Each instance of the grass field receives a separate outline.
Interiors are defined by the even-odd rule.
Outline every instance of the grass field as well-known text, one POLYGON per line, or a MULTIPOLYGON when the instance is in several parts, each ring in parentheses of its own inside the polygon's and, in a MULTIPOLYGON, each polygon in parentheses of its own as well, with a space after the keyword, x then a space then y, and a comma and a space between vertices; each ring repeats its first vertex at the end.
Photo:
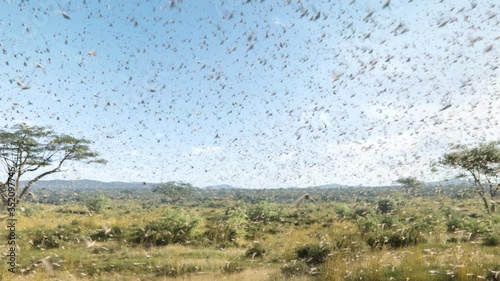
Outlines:
MULTIPOLYGON (((176 204, 164 203, 152 194, 150 198, 130 200, 113 200, 112 194, 102 195, 107 198, 98 212, 89 212, 83 202, 48 204, 24 202, 18 207, 16 229, 16 274, 9 273, 5 262, 0 274, 1 280, 202 280, 474 280, 500 280, 500 216, 485 214, 477 198, 453 198, 445 195, 407 196, 397 191, 374 192, 368 191, 358 192, 356 196, 336 196, 334 189, 331 196, 310 195, 317 201, 305 201, 298 205, 294 200, 268 199, 250 199, 256 191, 246 190, 247 196, 207 199, 202 202, 192 199, 176 204)), ((1 231, 5 242, 0 246, 5 256, 8 252, 6 230, 1 231)), ((288 190, 273 191, 277 198, 288 190)))

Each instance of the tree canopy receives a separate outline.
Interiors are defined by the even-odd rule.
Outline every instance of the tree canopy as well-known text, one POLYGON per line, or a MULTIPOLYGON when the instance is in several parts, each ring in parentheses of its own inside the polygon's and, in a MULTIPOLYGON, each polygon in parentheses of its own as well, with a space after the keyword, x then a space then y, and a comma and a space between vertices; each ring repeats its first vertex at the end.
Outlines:
POLYGON ((423 182, 419 181, 416 177, 402 177, 395 181, 397 183, 402 184, 404 188, 408 189, 415 188, 419 187, 423 185, 423 182))
POLYGON ((154 186, 152 190, 154 192, 163 194, 167 196, 171 200, 175 203, 181 201, 187 197, 193 194, 197 189, 197 188, 188 183, 186 183, 179 181, 168 181, 170 182, 161 183, 154 186))
POLYGON ((417 196, 417 190, 421 189, 424 185, 424 183, 416 178, 417 177, 401 177, 394 182, 400 184, 401 184, 406 193, 411 194, 414 196, 417 196))
POLYGON ((500 181, 499 177, 500 167, 500 141, 494 141, 485 144, 481 144, 475 147, 469 148, 465 146, 459 146, 454 149, 457 150, 444 155, 441 161, 444 165, 459 169, 465 172, 458 176, 471 178, 474 183, 475 189, 483 201, 484 206, 487 212, 494 212, 496 208, 496 203, 495 198, 500 188, 500 181))
POLYGON ((9 130, 0 130, 0 161, 6 172, 6 180, 0 186, 0 194, 5 205, 8 197, 12 197, 12 191, 9 196, 8 187, 11 182, 14 186, 14 194, 16 199, 21 199, 35 182, 46 176, 62 171, 63 164, 69 161, 75 161, 87 163, 97 163, 104 164, 107 162, 100 158, 98 153, 91 150, 89 140, 78 138, 65 134, 58 134, 48 127, 40 126, 31 126, 23 123, 12 126, 9 130), (26 175, 30 175, 31 178, 21 189, 20 180, 26 175))

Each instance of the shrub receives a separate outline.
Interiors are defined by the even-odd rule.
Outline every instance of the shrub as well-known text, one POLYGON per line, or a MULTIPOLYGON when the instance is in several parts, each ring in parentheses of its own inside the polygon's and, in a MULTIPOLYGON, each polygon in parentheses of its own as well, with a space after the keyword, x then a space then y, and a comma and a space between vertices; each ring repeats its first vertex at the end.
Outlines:
POLYGON ((247 214, 247 210, 242 207, 236 207, 234 208, 228 208, 225 213, 224 220, 227 224, 228 228, 236 235, 236 238, 243 237, 247 234, 247 229, 250 222, 247 214))
POLYGON ((37 230, 33 239, 32 238, 33 245, 34 247, 47 249, 58 248, 59 248, 60 244, 60 236, 52 232, 46 232, 41 230, 37 230))
POLYGON ((245 252, 245 256, 250 257, 259 257, 263 256, 267 252, 266 250, 261 244, 257 243, 252 247, 250 248, 245 252))
POLYGON ((377 231, 379 228, 380 223, 375 216, 370 215, 365 217, 360 217, 356 219, 356 223, 358 227, 358 228, 362 234, 366 234, 372 232, 377 231))
POLYGON ((417 224, 421 229, 424 229, 428 231, 428 232, 433 231, 439 224, 440 226, 440 222, 437 217, 430 215, 421 219, 417 224))
POLYGON ((254 205, 250 205, 247 209, 247 215, 249 220, 256 222, 262 222, 281 221, 285 214, 282 209, 278 204, 267 202, 261 202, 254 205))
POLYGON ((455 215, 448 220, 446 224, 448 233, 449 232, 453 232, 459 230, 463 228, 463 220, 455 215))
POLYGON ((346 204, 343 204, 336 206, 334 210, 336 214, 342 217, 346 217, 351 216, 353 215, 352 211, 346 204))
POLYGON ((303 259, 306 263, 311 265, 320 264, 326 261, 327 257, 331 251, 331 247, 325 244, 319 243, 314 243, 298 247, 295 250, 296 255, 297 253, 298 258, 303 259))
POLYGON ((236 231, 230 227, 226 222, 216 221, 206 225, 206 229, 203 235, 209 244, 214 244, 221 247, 225 247, 229 244, 235 244, 238 238, 236 231))
POLYGON ((388 240, 387 236, 382 235, 378 234, 371 234, 373 235, 369 235, 366 239, 366 243, 373 249, 382 249, 386 244, 388 240))
POLYGON ((363 246, 362 243, 358 243, 357 241, 357 237, 353 237, 352 235, 348 236, 338 237, 331 241, 331 247, 332 251, 337 252, 341 252, 346 253, 344 252, 354 253, 361 250, 363 246))
POLYGON ((396 204, 393 200, 389 199, 382 199, 378 201, 377 206, 377 210, 382 213, 384 214, 392 212, 396 209, 396 204))
POLYGON ((426 242, 426 240, 422 233, 418 227, 413 226, 408 229, 406 229, 402 230, 400 234, 396 233, 393 234, 389 236, 388 243, 391 247, 395 248, 404 247, 415 245, 426 242))
POLYGON ((372 211, 370 209, 362 207, 358 208, 356 208, 354 212, 354 218, 360 217, 364 217, 372 213, 372 211))
POLYGON ((367 244, 373 249, 382 249, 385 245, 394 248, 398 248, 410 246, 419 244, 427 242, 421 231, 420 226, 414 225, 407 229, 403 229, 400 231, 394 232, 384 231, 381 233, 376 234, 374 233, 368 236, 366 240, 367 244))
POLYGON ((485 234, 489 233, 489 229, 491 226, 492 222, 479 219, 472 218, 467 216, 463 217, 453 216, 448 220, 446 224, 448 232, 454 232, 458 230, 463 230, 467 231, 471 233, 470 239, 474 239, 480 234, 485 234))
POLYGON ((491 246, 495 247, 500 245, 500 234, 492 233, 491 233, 487 235, 486 236, 484 239, 482 244, 486 246, 491 246))
POLYGON ((246 209, 242 207, 231 207, 226 209, 224 214, 220 216, 213 218, 211 222, 208 223, 206 227, 207 229, 204 233, 205 238, 212 243, 225 245, 227 243, 236 243, 237 240, 246 236, 248 232, 249 221, 246 213, 246 209))
POLYGON ((55 248, 59 248, 64 242, 71 241, 76 241, 81 229, 78 225, 72 224, 70 225, 60 225, 54 230, 36 230, 32 238, 33 246, 37 248, 50 249, 55 248))
POLYGON ((458 216, 458 212, 450 206, 443 207, 445 208, 440 209, 443 216, 444 217, 456 217, 458 216))
POLYGON ((224 273, 230 274, 240 272, 244 270, 244 266, 243 268, 239 263, 230 262, 226 262, 221 268, 221 271, 224 273))
POLYGON ((98 213, 109 206, 109 202, 108 198, 103 195, 96 195, 92 197, 86 200, 85 200, 84 204, 87 208, 89 211, 98 213))
POLYGON ((303 225, 310 225, 315 223, 318 222, 317 219, 312 216, 310 212, 306 212, 306 211, 302 209, 301 210, 297 210, 297 211, 286 215, 286 220, 292 223, 296 226, 303 225))
POLYGON ((194 230, 198 224, 199 221, 197 217, 189 216, 181 212, 171 211, 167 211, 161 220, 150 222, 142 229, 138 229, 133 235, 131 241, 135 243, 142 244, 149 246, 157 246, 166 245, 174 243, 186 243, 192 238, 194 230))
POLYGON ((104 230, 98 230, 100 231, 89 236, 92 240, 101 241, 105 241, 110 238, 119 238, 123 233, 122 229, 118 227, 114 226, 112 226, 110 232, 106 234, 104 230))

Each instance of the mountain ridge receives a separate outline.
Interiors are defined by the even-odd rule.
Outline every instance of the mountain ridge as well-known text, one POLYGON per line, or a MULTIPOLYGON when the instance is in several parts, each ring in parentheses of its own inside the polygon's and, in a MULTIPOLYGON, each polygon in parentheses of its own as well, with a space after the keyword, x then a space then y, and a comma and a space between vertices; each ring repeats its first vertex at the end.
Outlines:
MULTIPOLYGON (((78 189, 83 188, 81 189, 118 188, 124 189, 131 188, 148 188, 158 183, 138 182, 128 182, 114 181, 108 182, 84 179, 80 180, 63 180, 57 179, 55 180, 42 180, 35 183, 31 186, 35 189, 42 188, 49 188, 66 186, 78 189)), ((472 185, 469 181, 458 179, 446 180, 429 182, 425 182, 424 185, 428 187, 441 186, 464 185, 472 185)), ((303 187, 286 187, 289 189, 312 188, 324 189, 335 188, 339 188, 360 187, 358 186, 353 186, 338 184, 326 184, 322 185, 303 187)), ((210 190, 238 189, 240 188, 227 184, 221 184, 217 185, 211 185, 203 187, 201 189, 210 190)), ((371 187, 376 188, 385 186, 363 186, 366 187, 371 187)), ((28 182, 26 181, 21 181, 22 186, 28 182)))

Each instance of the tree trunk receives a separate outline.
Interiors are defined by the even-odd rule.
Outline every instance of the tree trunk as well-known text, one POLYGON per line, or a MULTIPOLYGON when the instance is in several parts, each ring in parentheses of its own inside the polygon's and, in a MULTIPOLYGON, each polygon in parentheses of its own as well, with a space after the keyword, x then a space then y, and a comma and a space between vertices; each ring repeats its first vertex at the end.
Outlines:
MULTIPOLYGON (((9 186, 8 182, 6 183, 0 183, 0 188, 2 204, 2 210, 7 210, 8 206, 9 208, 9 201, 8 190, 9 186)), ((16 193, 15 200, 16 198, 16 204, 18 201, 17 195, 16 193)))
POLYGON ((2 210, 7 210, 8 206, 8 200, 6 196, 2 196, 2 210))
POLYGON ((488 214, 492 213, 491 212, 490 207, 490 203, 489 205, 488 199, 484 194, 480 194, 481 197, 483 201, 484 205, 485 208, 488 214))

